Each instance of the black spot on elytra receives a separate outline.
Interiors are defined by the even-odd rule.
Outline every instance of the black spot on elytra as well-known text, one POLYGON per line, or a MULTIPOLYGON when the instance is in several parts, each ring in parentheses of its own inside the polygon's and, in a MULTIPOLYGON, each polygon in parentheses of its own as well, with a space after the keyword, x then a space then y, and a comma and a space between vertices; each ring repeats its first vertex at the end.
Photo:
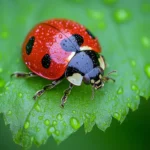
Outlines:
POLYGON ((84 40, 82 36, 78 34, 73 34, 72 36, 74 37, 78 45, 81 46, 83 44, 84 40))
POLYGON ((30 54, 32 51, 33 46, 35 41, 35 37, 33 36, 31 37, 30 38, 26 46, 26 51, 27 55, 31 55, 30 54))
POLYGON ((92 38, 93 39, 95 39, 95 37, 91 32, 91 30, 90 32, 87 28, 86 31, 92 38))
POLYGON ((49 68, 51 61, 50 55, 49 54, 45 54, 43 57, 41 62, 43 67, 47 69, 48 68, 49 68))

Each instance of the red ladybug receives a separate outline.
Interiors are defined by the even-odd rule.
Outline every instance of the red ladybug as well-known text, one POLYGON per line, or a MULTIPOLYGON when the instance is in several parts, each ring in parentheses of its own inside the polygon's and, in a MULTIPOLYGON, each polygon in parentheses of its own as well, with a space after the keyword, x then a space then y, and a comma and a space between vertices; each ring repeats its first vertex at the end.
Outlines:
POLYGON ((94 89, 98 89, 104 86, 104 82, 110 79, 114 80, 108 76, 104 77, 104 71, 106 67, 104 57, 99 54, 101 52, 101 48, 97 39, 87 28, 82 25, 70 20, 60 19, 52 19, 38 24, 30 31, 25 40, 23 44, 22 51, 22 56, 24 61, 27 66, 32 72, 28 73, 22 73, 17 72, 12 74, 13 76, 20 77, 25 77, 40 76, 49 80, 54 80, 51 84, 44 86, 42 90, 40 90, 35 94, 33 98, 35 99, 41 95, 46 91, 54 87, 61 82, 64 77, 70 82, 69 88, 65 90, 64 94, 61 100, 61 106, 63 107, 71 90, 74 85, 79 86, 81 85, 82 81, 86 84, 91 84, 94 89))

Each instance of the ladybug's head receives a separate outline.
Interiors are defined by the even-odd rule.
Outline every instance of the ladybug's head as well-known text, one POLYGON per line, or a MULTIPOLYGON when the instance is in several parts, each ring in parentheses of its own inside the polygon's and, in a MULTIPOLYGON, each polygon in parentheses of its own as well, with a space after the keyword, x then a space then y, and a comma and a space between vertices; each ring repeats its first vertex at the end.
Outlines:
POLYGON ((115 80, 109 77, 108 76, 112 73, 117 71, 113 71, 111 72, 106 76, 104 76, 104 71, 101 67, 97 67, 95 68, 87 74, 85 75, 83 79, 84 83, 89 84, 91 84, 94 89, 98 89, 103 87, 105 82, 111 79, 112 81, 116 81, 115 80))
POLYGON ((111 79, 111 80, 115 81, 115 80, 109 77, 108 76, 112 73, 117 71, 113 71, 111 72, 106 76, 104 76, 104 71, 106 67, 105 61, 103 56, 100 56, 99 59, 100 66, 93 68, 90 72, 86 74, 83 78, 84 83, 89 84, 91 84, 94 89, 98 89, 103 87, 105 82, 111 79))

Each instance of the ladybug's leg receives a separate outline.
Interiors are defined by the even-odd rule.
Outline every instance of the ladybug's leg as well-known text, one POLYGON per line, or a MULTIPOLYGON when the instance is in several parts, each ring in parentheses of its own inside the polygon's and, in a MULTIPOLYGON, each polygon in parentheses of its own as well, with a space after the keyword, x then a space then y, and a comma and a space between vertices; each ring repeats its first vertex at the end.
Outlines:
POLYGON ((70 83, 69 88, 67 88, 64 92, 64 94, 61 100, 61 107, 64 107, 64 105, 67 100, 68 96, 71 92, 72 89, 74 85, 70 83))
POLYGON ((36 92, 34 96, 33 97, 34 100, 36 100, 38 96, 39 98, 44 92, 53 88, 57 85, 63 80, 61 79, 59 79, 52 82, 52 83, 47 85, 43 87, 44 88, 36 92))
POLYGON ((19 78, 23 78, 34 77, 38 76, 34 73, 32 72, 26 73, 20 72, 16 72, 12 74, 11 75, 12 78, 13 76, 19 78))

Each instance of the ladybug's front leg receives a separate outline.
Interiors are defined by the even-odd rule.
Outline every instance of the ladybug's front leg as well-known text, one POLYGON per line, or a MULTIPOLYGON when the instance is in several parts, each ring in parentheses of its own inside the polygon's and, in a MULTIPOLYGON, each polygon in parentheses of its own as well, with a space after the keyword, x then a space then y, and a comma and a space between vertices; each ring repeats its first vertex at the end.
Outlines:
POLYGON ((69 88, 65 90, 64 94, 61 100, 61 107, 64 107, 64 105, 67 100, 68 96, 71 92, 72 89, 74 85, 70 83, 69 88))
POLYGON ((12 78, 13 76, 19 78, 23 78, 34 77, 38 76, 34 73, 32 72, 27 73, 21 72, 16 72, 12 74, 11 75, 12 78))
POLYGON ((39 98, 44 92, 53 88, 57 85, 63 80, 61 79, 59 79, 52 82, 52 83, 47 85, 43 87, 44 88, 36 92, 34 96, 33 97, 34 100, 36 100, 38 96, 39 98))

